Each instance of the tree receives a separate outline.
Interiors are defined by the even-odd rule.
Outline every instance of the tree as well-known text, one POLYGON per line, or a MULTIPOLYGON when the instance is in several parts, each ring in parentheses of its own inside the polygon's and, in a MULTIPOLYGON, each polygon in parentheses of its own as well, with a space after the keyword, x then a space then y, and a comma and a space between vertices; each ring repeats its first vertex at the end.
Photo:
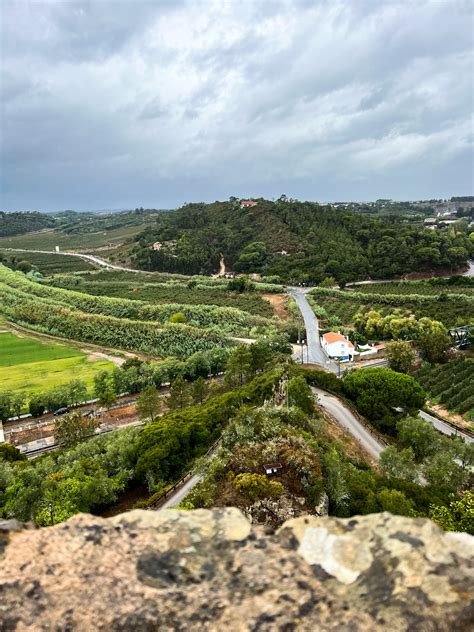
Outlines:
POLYGON ((192 388, 192 397, 194 402, 197 403, 202 404, 209 390, 207 383, 203 377, 198 377, 194 382, 192 388))
POLYGON ((263 371, 267 367, 271 360, 272 356, 272 352, 269 345, 265 341, 259 340, 250 346, 251 362, 251 369, 253 373, 258 373, 263 371))
POLYGON ((431 363, 441 361, 446 352, 451 347, 451 342, 445 326, 440 322, 425 317, 418 321, 416 336, 416 344, 423 358, 431 363))
POLYGON ((154 421, 161 409, 161 397, 155 386, 150 385, 141 391, 137 401, 137 411, 139 414, 140 419, 154 421))
POLYGON ((413 482, 418 482, 419 478, 418 466, 416 464, 413 450, 410 448, 399 450, 392 446, 385 449, 380 456, 380 466, 389 477, 407 480, 413 482))
POLYGON ((377 500, 380 505, 382 511, 386 511, 396 515, 403 515, 407 516, 412 514, 414 509, 414 502, 406 497, 404 493, 401 491, 393 489, 384 488, 379 492, 377 494, 377 500))
POLYGON ((415 358, 415 354, 412 349, 410 343, 400 340, 390 342, 386 344, 386 355, 391 369, 398 372, 408 373, 414 362, 415 358))
POLYGON ((407 417, 397 422, 397 428, 398 438, 401 445, 406 448, 411 447, 418 462, 433 454, 439 449, 441 440, 440 436, 431 423, 418 417, 407 417))
POLYGON ((446 531, 454 531, 465 532, 474 536, 474 493, 468 489, 459 496, 453 495, 448 507, 445 506, 431 505, 429 515, 430 518, 446 531))
POLYGON ((22 392, 13 394, 11 403, 12 411, 14 416, 18 417, 22 414, 23 407, 25 400, 25 394, 22 392))
POLYGON ((242 386, 251 373, 252 365, 252 356, 250 351, 246 345, 239 345, 229 358, 226 368, 226 374, 225 378, 227 383, 233 386, 242 386))
POLYGON ((171 410, 178 408, 182 409, 189 400, 189 391, 186 383, 184 379, 181 375, 178 375, 171 386, 169 395, 168 400, 168 405, 171 410))
POLYGON ((304 412, 310 415, 314 413, 314 398, 312 392, 305 379, 301 376, 295 376, 289 380, 288 387, 288 401, 289 405, 298 407, 304 412))
POLYGON ((325 489, 328 495, 331 505, 338 511, 344 510, 350 498, 346 477, 344 464, 335 448, 333 448, 323 456, 323 469, 325 477, 325 489))
POLYGON ((414 378, 387 368, 366 368, 354 371, 343 378, 343 388, 346 395, 354 401, 359 411, 377 427, 386 432, 394 433, 396 420, 395 409, 402 408, 407 412, 416 411, 424 405, 426 395, 422 388, 414 378))
POLYGON ((68 385, 69 403, 75 405, 79 404, 85 401, 87 396, 87 387, 84 381, 77 379, 72 379, 68 385))
POLYGON ((0 421, 7 421, 13 414, 13 403, 14 393, 11 391, 0 391, 0 421))
POLYGON ((451 452, 438 452, 423 463, 423 473, 429 484, 440 487, 444 487, 449 490, 456 491, 460 489, 465 485, 469 478, 470 472, 455 461, 451 452))
POLYGON ((17 461, 24 461, 28 458, 25 455, 21 454, 19 450, 13 445, 9 443, 0 443, 0 461, 14 462, 17 461))
POLYGON ((46 407, 42 396, 38 395, 33 395, 29 401, 28 407, 30 414, 34 417, 41 416, 44 412, 46 407))
POLYGON ((108 384, 105 390, 101 394, 99 398, 99 402, 101 406, 104 406, 107 410, 113 405, 116 400, 117 396, 112 384, 108 384))
POLYGON ((91 417, 82 416, 80 412, 73 412, 59 418, 54 427, 54 435, 56 442, 63 446, 70 447, 76 444, 93 434, 98 425, 98 421, 91 417))
POLYGON ((113 376, 107 371, 102 371, 94 377, 94 390, 96 397, 99 401, 100 405, 105 406, 108 410, 115 401, 117 397, 113 384, 113 376))

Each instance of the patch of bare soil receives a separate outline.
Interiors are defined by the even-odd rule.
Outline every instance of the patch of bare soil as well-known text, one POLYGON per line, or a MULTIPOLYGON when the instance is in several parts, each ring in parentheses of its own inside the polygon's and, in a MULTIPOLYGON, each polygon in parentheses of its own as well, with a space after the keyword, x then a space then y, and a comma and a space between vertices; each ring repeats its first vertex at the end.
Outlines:
POLYGON ((448 420, 461 428, 471 427, 471 423, 466 420, 459 414, 454 413, 449 411, 439 404, 434 404, 429 401, 427 403, 430 409, 432 410, 440 416, 448 420))
POLYGON ((362 447, 354 438, 351 434, 344 430, 327 411, 319 408, 319 412, 326 422, 325 431, 330 438, 339 442, 343 445, 345 453, 349 459, 367 462, 373 469, 378 470, 378 464, 362 447))
POLYGON ((91 352, 85 348, 83 351, 88 354, 88 361, 96 361, 101 359, 105 359, 113 362, 116 366, 120 366, 126 361, 125 358, 107 354, 102 352, 91 352))
POLYGON ((288 298, 289 298, 287 294, 261 294, 262 298, 269 303, 272 307, 276 316, 282 320, 288 320, 290 316, 287 308, 288 298))

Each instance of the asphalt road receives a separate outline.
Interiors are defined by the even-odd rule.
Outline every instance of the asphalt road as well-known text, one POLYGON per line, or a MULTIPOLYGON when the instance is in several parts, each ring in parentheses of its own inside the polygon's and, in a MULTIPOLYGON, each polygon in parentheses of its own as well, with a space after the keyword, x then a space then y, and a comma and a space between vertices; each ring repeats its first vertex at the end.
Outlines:
POLYGON ((420 410, 419 412, 419 416, 424 419, 432 423, 437 430, 444 434, 449 435, 455 435, 460 437, 469 443, 474 443, 474 438, 460 430, 458 430, 440 420, 436 417, 425 412, 420 410))
POLYGON ((157 508, 157 511, 164 509, 173 507, 181 503, 182 501, 190 492, 196 485, 202 481, 203 477, 202 475, 194 475, 179 489, 168 499, 161 506, 157 508))
POLYGON ((374 437, 366 428, 355 416, 350 409, 346 406, 337 398, 320 389, 312 387, 313 392, 317 394, 320 406, 327 410, 337 421, 340 425, 348 431, 371 456, 378 460, 381 453, 387 446, 374 437))
POLYGON ((295 300, 304 320, 307 338, 307 362, 320 365, 331 371, 336 372, 338 371, 336 364, 328 359, 322 349, 320 344, 319 327, 319 322, 307 300, 306 295, 310 288, 300 288, 292 287, 287 290, 295 300))

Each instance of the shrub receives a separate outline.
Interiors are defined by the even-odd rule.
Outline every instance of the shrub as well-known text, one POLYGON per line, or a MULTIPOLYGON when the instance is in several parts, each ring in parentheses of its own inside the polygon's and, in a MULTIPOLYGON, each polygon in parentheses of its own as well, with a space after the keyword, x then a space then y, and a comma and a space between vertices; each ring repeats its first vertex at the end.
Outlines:
POLYGON ((284 490, 283 485, 279 482, 269 480, 267 476, 262 474, 243 473, 238 475, 233 481, 233 485, 236 490, 246 496, 252 501, 265 498, 278 498, 283 494, 284 490))

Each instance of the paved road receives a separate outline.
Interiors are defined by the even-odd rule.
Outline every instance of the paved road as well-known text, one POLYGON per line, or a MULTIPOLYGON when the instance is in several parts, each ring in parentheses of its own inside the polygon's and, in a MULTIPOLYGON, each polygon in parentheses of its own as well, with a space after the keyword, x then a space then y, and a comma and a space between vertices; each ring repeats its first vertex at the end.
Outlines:
POLYGON ((440 420, 436 417, 425 412, 420 410, 419 412, 419 416, 424 419, 432 423, 437 430, 444 434, 449 435, 454 435, 459 436, 467 442, 470 443, 474 443, 474 438, 460 430, 458 430, 440 420))
POLYGON ((359 420, 355 416, 350 409, 337 398, 320 389, 312 387, 312 390, 317 394, 320 405, 330 413, 338 422, 343 427, 350 433, 371 456, 378 460, 381 452, 388 447, 373 436, 359 420))
POLYGON ((320 365, 334 372, 338 371, 337 365, 333 362, 328 360, 320 345, 319 322, 307 300, 306 295, 310 288, 302 288, 290 287, 288 290, 290 294, 295 300, 304 320, 307 338, 307 362, 320 365))
POLYGON ((164 509, 173 507, 181 503, 182 501, 190 492, 196 485, 202 481, 203 477, 202 475, 193 475, 187 482, 159 507, 158 506, 157 511, 164 509))

